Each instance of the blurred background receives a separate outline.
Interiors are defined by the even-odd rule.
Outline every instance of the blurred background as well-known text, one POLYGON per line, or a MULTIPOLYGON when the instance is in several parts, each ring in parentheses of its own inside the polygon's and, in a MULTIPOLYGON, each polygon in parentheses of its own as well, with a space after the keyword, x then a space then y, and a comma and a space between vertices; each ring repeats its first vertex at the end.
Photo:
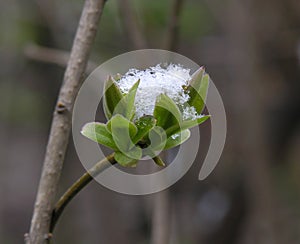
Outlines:
MULTIPOLYGON (((87 73, 96 65, 127 51, 143 48, 156 48, 173 50, 204 66, 221 93, 227 114, 228 130, 226 146, 217 168, 205 181, 198 181, 198 174, 209 143, 209 122, 201 127, 202 139, 197 160, 187 174, 167 191, 147 196, 128 196, 113 192, 93 182, 73 200, 64 213, 55 232, 54 243, 87 243, 196 244, 300 244, 300 123, 300 2, 296 0, 169 0, 108 0, 102 16, 87 73)), ((0 2, 0 153, 1 157, 0 174, 0 243, 7 244, 23 243, 23 234, 28 231, 48 136, 52 114, 83 4, 83 1, 43 0, 13 0, 0 2)), ((60 185, 60 194, 85 171, 79 161, 71 137, 60 185)))

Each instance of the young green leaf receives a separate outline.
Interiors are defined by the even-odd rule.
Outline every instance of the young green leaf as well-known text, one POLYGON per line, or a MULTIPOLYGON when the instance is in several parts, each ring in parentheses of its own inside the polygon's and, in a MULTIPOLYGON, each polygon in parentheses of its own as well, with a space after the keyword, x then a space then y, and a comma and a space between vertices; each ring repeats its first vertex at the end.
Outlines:
POLYGON ((170 149, 179 145, 183 143, 188 139, 189 139, 190 135, 190 131, 187 129, 185 130, 184 130, 171 136, 167 139, 166 144, 164 148, 164 150, 170 149))
POLYGON ((136 126, 138 130, 137 134, 134 136, 133 141, 134 144, 138 143, 141 140, 145 137, 146 137, 149 131, 154 127, 156 123, 156 119, 153 116, 147 115, 138 119, 135 123, 136 126))
POLYGON ((209 83, 209 75, 205 73, 204 69, 205 68, 201 67, 193 74, 188 86, 187 91, 190 97, 189 101, 188 99, 188 104, 191 106, 195 107, 196 110, 199 115, 202 111, 205 105, 209 83))
POLYGON ((166 95, 164 94, 160 94, 162 95, 158 96, 156 102, 154 110, 154 116, 157 120, 157 126, 159 126, 166 130, 171 127, 177 125, 179 125, 181 121, 181 113, 179 109, 172 99, 170 98, 166 95))
POLYGON ((127 152, 135 146, 132 140, 137 133, 138 130, 135 124, 119 114, 113 116, 107 124, 107 129, 111 132, 112 136, 113 139, 116 145, 119 149, 119 151, 126 152, 127 152))
POLYGON ((143 150, 144 155, 147 155, 151 157, 152 159, 155 155, 156 157, 156 152, 158 152, 162 151, 165 146, 167 138, 166 134, 163 128, 162 127, 154 126, 149 132, 147 139, 147 145, 149 145, 145 148, 143 150))
POLYGON ((131 88, 128 93, 123 98, 121 103, 120 101, 116 107, 115 106, 114 114, 120 114, 124 116, 126 118, 130 120, 134 117, 135 111, 135 107, 134 105, 136 93, 140 82, 140 80, 138 80, 131 88))
POLYGON ((142 149, 139 147, 136 146, 131 149, 127 151, 117 151, 119 152, 125 156, 129 159, 134 160, 140 160, 142 157, 142 149))
POLYGON ((116 84, 111 76, 110 75, 108 79, 105 83, 104 90, 105 88, 103 104, 104 106, 104 110, 105 116, 109 119, 111 118, 117 105, 120 106, 122 106, 117 104, 124 102, 123 101, 123 96, 120 90, 116 84))
POLYGON ((173 135, 179 132, 193 127, 203 123, 204 122, 209 118, 210 118, 210 115, 206 115, 199 118, 192 120, 186 120, 181 122, 180 126, 175 125, 167 129, 166 133, 169 135, 173 135))
POLYGON ((114 150, 118 150, 118 149, 112 137, 112 136, 106 128, 106 125, 102 123, 95 122, 91 122, 84 125, 81 131, 82 135, 83 135, 92 140, 98 143, 110 148, 114 150))
POLYGON ((128 157, 121 152, 117 151, 114 156, 115 160, 121 165, 125 167, 135 167, 138 162, 138 160, 130 158, 131 157, 128 157))
POLYGON ((201 124, 206 121, 206 120, 210 118, 210 115, 205 115, 201 117, 194 120, 187 120, 182 122, 181 126, 181 130, 183 130, 188 129, 201 124))
POLYGON ((161 151, 164 147, 166 143, 167 137, 166 133, 165 132, 161 127, 155 126, 149 132, 149 136, 150 144, 148 148, 154 151, 161 151))

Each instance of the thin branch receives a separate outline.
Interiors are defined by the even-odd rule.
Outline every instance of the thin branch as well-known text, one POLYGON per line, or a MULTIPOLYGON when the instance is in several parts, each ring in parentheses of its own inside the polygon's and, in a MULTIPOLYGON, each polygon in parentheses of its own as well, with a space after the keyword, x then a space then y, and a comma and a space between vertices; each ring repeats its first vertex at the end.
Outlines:
POLYGON ((170 235, 170 221, 171 223, 170 216, 170 193, 168 189, 158 193, 156 193, 155 197, 154 195, 152 225, 151 244, 164 244, 169 243, 170 235))
POLYGON ((221 5, 219 1, 211 0, 204 0, 204 2, 207 6, 209 10, 211 15, 222 28, 227 28, 227 24, 225 20, 226 20, 226 14, 224 14, 224 6, 221 5))
POLYGON ((58 11, 56 11, 59 6, 58 7, 57 1, 39 0, 35 0, 35 2, 38 7, 38 11, 41 16, 43 20, 49 29, 51 35, 55 43, 55 44, 59 45, 62 43, 62 39, 60 34, 62 30, 63 32, 64 26, 61 24, 65 22, 62 20, 60 15, 58 11))
POLYGON ((100 173, 112 165, 116 163, 113 154, 112 154, 97 163, 87 172, 78 179, 63 195, 56 204, 53 211, 52 216, 50 227, 50 233, 52 233, 59 218, 67 205, 77 194, 79 192, 89 183, 92 181, 93 177, 97 176, 100 173))
POLYGON ((93 42, 95 38, 99 20, 104 6, 105 0, 86 0, 83 9, 73 44, 69 61, 65 73, 64 78, 53 117, 43 168, 34 208, 34 211, 31 223, 30 232, 25 239, 27 244, 44 244, 48 242, 50 237, 49 232, 50 222, 62 168, 71 129, 71 117, 74 102, 82 81, 82 76, 86 67, 93 42))
POLYGON ((124 21, 124 25, 125 29, 128 34, 128 38, 129 38, 134 48, 138 49, 142 49, 147 47, 147 44, 145 39, 138 24, 136 13, 134 13, 133 7, 129 0, 119 0, 120 11, 124 21))
POLYGON ((180 13, 181 15, 184 0, 174 0, 170 17, 168 30, 166 46, 166 49, 171 51, 175 51, 178 49, 179 37, 179 23, 180 13))
POLYGON ((41 46, 32 43, 25 46, 24 51, 24 55, 28 58, 38 61, 55 64, 64 68, 66 67, 70 56, 69 52, 41 46))
MULTIPOLYGON (((165 190, 155 194, 154 197, 153 202, 151 230, 151 244, 162 244, 169 243, 170 231, 170 193, 168 189, 165 190)), ((165 159, 163 160, 167 160, 169 152, 165 151, 160 155, 165 159)), ((165 165, 163 161, 159 156, 158 159, 160 161, 165 165)))
MULTIPOLYGON (((53 48, 45 47, 32 43, 25 46, 24 51, 24 55, 28 58, 38 61, 48 63, 54 64, 64 68, 67 67, 68 61, 70 57, 70 52, 65 51, 53 48)), ((96 64, 91 61, 88 61, 86 72, 89 73, 93 71, 97 66, 96 64)))
MULTIPOLYGON (((53 231, 57 222, 63 211, 70 201, 86 186, 92 181, 93 177, 97 176, 98 175, 106 169, 112 165, 116 164, 117 163, 114 158, 114 157, 113 153, 105 158, 94 165, 89 171, 84 174, 70 187, 68 189, 59 200, 55 205, 54 209, 52 213, 52 217, 49 231, 50 235, 53 231)), ((157 157, 153 158, 154 162, 158 161, 162 163, 164 166, 164 162, 159 156, 155 156, 157 157)))

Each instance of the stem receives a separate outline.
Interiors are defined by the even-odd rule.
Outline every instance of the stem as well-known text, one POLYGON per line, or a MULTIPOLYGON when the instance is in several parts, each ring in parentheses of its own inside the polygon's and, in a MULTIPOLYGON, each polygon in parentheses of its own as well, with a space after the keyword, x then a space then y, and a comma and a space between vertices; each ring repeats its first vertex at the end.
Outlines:
POLYGON ((53 116, 49 138, 40 181, 31 222, 30 232, 25 237, 26 244, 47 244, 52 236, 48 234, 53 207, 54 205, 63 164, 71 129, 72 115, 72 111, 77 94, 82 82, 82 77, 86 67, 93 42, 95 38, 99 20, 104 6, 105 0, 86 0, 83 9, 73 44, 68 64, 65 73, 63 82, 60 91, 56 107, 53 116))
POLYGON ((183 4, 184 0, 174 0, 171 12, 168 29, 168 34, 167 38, 166 49, 171 51, 175 51, 178 49, 179 35, 179 19, 183 8, 183 4))
MULTIPOLYGON (((53 231, 57 222, 63 211, 70 201, 87 185, 92 181, 93 177, 97 176, 100 173, 112 165, 117 163, 114 158, 114 154, 110 154, 110 155, 103 159, 97 163, 87 172, 80 177, 63 195, 56 204, 53 210, 49 233, 53 233, 53 231)), ((159 157, 161 156, 156 156, 152 159, 158 164, 158 161, 160 166, 165 166, 165 164, 161 158, 159 157)))
POLYGON ((147 43, 139 25, 139 22, 136 14, 133 8, 133 2, 128 0, 122 0, 120 1, 119 2, 120 8, 120 12, 123 18, 123 22, 124 26, 125 29, 128 34, 128 38, 129 38, 134 49, 142 49, 147 47, 147 43))
MULTIPOLYGON (((53 48, 45 47, 33 43, 29 43, 24 49, 24 53, 26 57, 36 61, 48 63, 57 65, 64 68, 67 67, 69 58, 70 58, 70 53, 66 51, 53 48)), ((86 71, 87 73, 91 73, 97 66, 96 64, 91 61, 88 61, 86 71)))
POLYGON ((163 160, 162 160, 160 156, 156 156, 152 158, 154 162, 158 165, 162 167, 166 166, 163 160))
MULTIPOLYGON (((169 233, 170 229, 170 209, 169 209, 171 204, 170 197, 170 193, 168 189, 164 190, 164 191, 157 193, 154 195, 153 204, 151 229, 151 239, 150 243, 153 244, 162 244, 169 243, 169 239, 170 235, 169 233)), ((156 162, 162 162, 163 165, 165 165, 161 157, 158 156, 152 159, 156 162)), ((161 156, 165 159, 167 159, 167 156, 168 152, 164 151, 161 156)))
POLYGON ((90 182, 91 182, 94 176, 96 176, 112 165, 116 163, 113 153, 97 163, 87 172, 80 177, 63 195, 56 204, 53 211, 52 216, 50 227, 50 233, 53 233, 53 231, 57 222, 63 211, 67 205, 77 194, 79 192, 90 182))
POLYGON ((171 203, 170 198, 170 192, 168 189, 158 193, 157 192, 154 198, 153 205, 152 221, 152 225, 151 244, 163 244, 170 243, 170 229, 171 229, 170 225, 171 221, 170 210, 171 203))

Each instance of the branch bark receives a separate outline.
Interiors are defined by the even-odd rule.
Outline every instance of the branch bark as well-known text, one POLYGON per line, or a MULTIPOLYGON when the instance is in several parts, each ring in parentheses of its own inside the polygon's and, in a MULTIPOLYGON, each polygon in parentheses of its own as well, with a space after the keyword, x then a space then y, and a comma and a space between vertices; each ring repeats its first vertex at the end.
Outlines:
POLYGON ((48 242, 50 237, 49 232, 50 221, 62 168, 71 129, 71 115, 75 99, 82 82, 82 76, 85 70, 92 45, 96 35, 97 27, 104 5, 105 0, 86 0, 84 6, 71 51, 70 58, 65 73, 63 82, 53 116, 51 128, 40 182, 35 203, 33 216, 31 222, 30 233, 26 236, 25 241, 28 244, 43 244, 48 242))
POLYGON ((94 179, 92 178, 96 176, 112 165, 117 163, 114 158, 114 157, 113 153, 97 163, 87 172, 80 177, 63 195, 56 204, 53 211, 52 216, 50 227, 50 233, 52 233, 58 220, 68 203, 87 185, 94 179))
MULTIPOLYGON (((68 61, 70 57, 70 52, 53 48, 45 47, 32 43, 27 45, 24 49, 24 54, 26 57, 36 61, 53 64, 57 65, 63 68, 66 68, 68 64, 68 61)), ((89 73, 93 71, 97 66, 96 64, 91 61, 88 61, 86 69, 86 72, 89 73)))
POLYGON ((119 2, 120 8, 120 12, 123 18, 124 22, 124 26, 130 40, 134 48, 138 49, 142 49, 147 47, 147 44, 145 39, 138 24, 136 13, 134 13, 132 3, 131 5, 130 0, 120 0, 119 2))
POLYGON ((179 23, 180 13, 181 15, 184 0, 174 0, 174 2, 172 8, 169 22, 168 33, 167 38, 166 49, 171 51, 175 51, 178 49, 179 35, 179 23))
POLYGON ((151 226, 152 227, 151 240, 151 244, 165 244, 170 242, 170 225, 171 221, 170 210, 170 192, 167 188, 166 190, 158 193, 154 196, 153 207, 153 214, 151 226))

